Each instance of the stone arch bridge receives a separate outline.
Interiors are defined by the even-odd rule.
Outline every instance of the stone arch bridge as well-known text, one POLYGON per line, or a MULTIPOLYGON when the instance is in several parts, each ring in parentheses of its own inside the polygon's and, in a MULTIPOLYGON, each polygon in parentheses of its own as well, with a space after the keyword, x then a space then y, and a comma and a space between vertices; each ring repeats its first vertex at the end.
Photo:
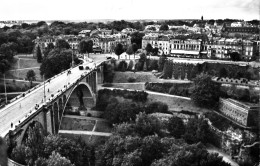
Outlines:
POLYGON ((75 112, 75 110, 79 110, 87 112, 87 110, 95 105, 97 92, 97 84, 103 82, 103 67, 104 61, 91 63, 88 63, 88 70, 84 69, 80 70, 78 66, 63 72, 40 84, 17 97, 10 102, 10 103, 0 110, 0 117, 4 117, 0 124, 0 133, 2 137, 8 138, 20 145, 25 134, 29 126, 35 122, 39 124, 49 133, 53 134, 58 133, 59 128, 63 114, 67 112, 75 112))

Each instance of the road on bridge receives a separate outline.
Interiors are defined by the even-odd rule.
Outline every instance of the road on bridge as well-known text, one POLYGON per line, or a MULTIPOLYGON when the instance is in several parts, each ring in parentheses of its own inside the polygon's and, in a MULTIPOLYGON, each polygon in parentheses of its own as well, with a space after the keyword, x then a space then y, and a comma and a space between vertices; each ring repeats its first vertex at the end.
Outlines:
MULTIPOLYGON (((25 95, 25 97, 22 97, 11 103, 7 105, 3 108, 0 111, 0 136, 4 137, 9 131, 9 130, 13 130, 15 125, 16 125, 29 114, 31 110, 34 110, 36 104, 42 104, 44 101, 44 86, 42 85, 36 89, 31 91, 31 93, 25 95), (13 128, 11 128, 11 123, 13 124, 13 128)), ((71 74, 67 75, 67 73, 66 72, 52 79, 49 83, 45 83, 45 87, 46 101, 50 98, 51 98, 51 94, 53 94, 57 93, 57 91, 61 89, 70 82, 71 83, 75 82, 78 78, 80 78, 83 73, 89 71, 87 70, 81 70, 80 71, 78 67, 74 67, 76 68, 71 69, 71 74), (49 88, 49 93, 48 91, 49 88)), ((104 60, 96 60, 95 63, 97 64, 102 62, 104 60)), ((94 66, 92 62, 87 65, 94 66)), ((103 59, 105 58, 100 58, 103 59)))

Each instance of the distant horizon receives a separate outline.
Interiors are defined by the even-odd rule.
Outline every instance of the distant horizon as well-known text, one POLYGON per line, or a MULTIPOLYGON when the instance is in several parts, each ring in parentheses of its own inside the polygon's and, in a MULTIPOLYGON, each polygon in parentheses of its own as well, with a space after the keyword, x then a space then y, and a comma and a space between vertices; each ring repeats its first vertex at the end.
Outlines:
MULTIPOLYGON (((80 20, 76 19, 75 20, 61 19, 49 19, 43 20, 31 19, 33 20, 27 19, 22 20, 18 19, 14 19, 16 20, 0 20, 1 21, 20 21, 27 22, 25 21, 32 22, 37 22, 41 21, 50 22, 58 21, 67 22, 100 22, 117 21, 122 21, 120 20, 129 21, 163 21, 174 20, 178 21, 179 20, 185 21, 202 20, 200 19, 84 19, 80 20)), ((250 21, 255 20, 260 21, 260 19, 244 20, 245 19, 233 18, 227 18, 221 19, 223 18, 214 19, 210 19, 210 18, 208 19, 203 19, 204 21, 215 20, 223 20, 227 19, 243 21, 250 21)))
POLYGON ((27 0, 10 0, 1 2, 0 11, 0 20, 68 20, 100 20, 156 20, 191 19, 200 19, 202 15, 205 20, 214 19, 224 19, 228 18, 233 19, 239 19, 247 21, 250 20, 260 20, 260 0, 197 0, 183 0, 179 1, 175 0, 163 0, 156 2, 149 0, 123 0, 125 1, 117 0, 97 0, 93 1, 75 0, 73 2, 65 0, 47 0, 43 1, 27 0))

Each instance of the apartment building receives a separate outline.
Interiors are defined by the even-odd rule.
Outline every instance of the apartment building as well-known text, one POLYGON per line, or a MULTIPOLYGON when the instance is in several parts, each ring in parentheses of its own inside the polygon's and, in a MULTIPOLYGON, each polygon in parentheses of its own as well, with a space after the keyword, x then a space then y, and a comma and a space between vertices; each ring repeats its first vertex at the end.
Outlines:
POLYGON ((231 98, 226 99, 220 98, 219 103, 220 101, 219 110, 219 111, 223 113, 226 116, 230 118, 235 121, 244 126, 249 127, 257 125, 258 120, 257 120, 259 112, 260 106, 259 108, 259 104, 255 104, 237 101, 238 100, 230 99, 231 98))
POLYGON ((170 39, 170 52, 173 56, 184 57, 198 57, 202 48, 202 40, 200 39, 193 39, 182 37, 184 36, 180 37, 176 36, 178 37, 172 37, 174 38, 170 39))

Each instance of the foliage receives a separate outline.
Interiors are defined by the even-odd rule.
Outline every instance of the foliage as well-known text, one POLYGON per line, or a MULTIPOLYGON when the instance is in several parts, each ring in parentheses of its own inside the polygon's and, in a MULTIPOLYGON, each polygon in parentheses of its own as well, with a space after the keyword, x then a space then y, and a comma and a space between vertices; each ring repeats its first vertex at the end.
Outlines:
POLYGON ((112 124, 116 124, 124 122, 128 122, 136 119, 136 114, 142 111, 142 109, 140 105, 139 104, 126 101, 123 102, 110 102, 107 106, 105 110, 104 115, 105 119, 109 120, 112 124))
POLYGON ((66 158, 61 156, 60 154, 56 152, 52 152, 52 153, 51 155, 47 161, 47 165, 50 166, 73 166, 73 164, 71 164, 70 160, 66 159, 66 158))
POLYGON ((221 68, 219 72, 219 77, 227 77, 227 72, 225 68, 221 68))
POLYGON ((145 49, 148 54, 150 54, 153 50, 153 48, 151 44, 149 43, 148 42, 145 49))
POLYGON ((159 49, 156 47, 154 48, 153 48, 152 52, 154 56, 157 56, 158 54, 159 49))
POLYGON ((134 63, 133 60, 129 60, 131 61, 129 62, 127 70, 132 71, 134 63))
POLYGON ((32 82, 35 81, 36 81, 36 76, 35 78, 36 75, 34 71, 35 70, 29 70, 26 75, 26 79, 30 81, 30 85, 32 88, 32 82))
POLYGON ((102 165, 114 165, 118 164, 129 165, 141 165, 145 166, 151 164, 152 160, 160 158, 165 150, 165 146, 163 142, 161 142, 160 137, 154 135, 160 128, 158 125, 158 118, 157 120, 153 117, 143 114, 139 114, 137 118, 135 123, 129 124, 126 123, 118 125, 115 130, 115 134, 104 144, 100 150, 100 158, 102 165))
POLYGON ((160 26, 160 31, 165 31, 169 30, 169 28, 167 24, 165 23, 160 26))
POLYGON ((189 120, 186 126, 186 131, 184 135, 183 136, 184 140, 189 144, 192 144, 200 142, 205 143, 210 143, 213 138, 211 138, 209 127, 207 121, 201 118, 193 118, 189 120))
POLYGON ((184 135, 185 131, 185 126, 183 120, 181 118, 175 117, 174 116, 172 117, 168 120, 167 127, 167 128, 171 135, 178 139, 182 137, 184 135))
POLYGON ((193 145, 185 145, 185 146, 181 148, 173 144, 171 148, 170 147, 170 152, 163 158, 152 163, 151 165, 154 166, 169 166, 167 165, 176 166, 198 166, 196 165, 205 166, 220 166, 218 165, 225 166, 231 166, 230 164, 225 162, 218 154, 214 153, 210 153, 200 144, 197 144, 193 145))
POLYGON ((62 39, 58 39, 56 42, 56 43, 55 47, 59 49, 69 49, 70 47, 69 43, 62 39))
POLYGON ((163 71, 164 67, 164 65, 167 59, 166 54, 165 56, 164 54, 160 56, 158 64, 158 71, 163 71))
POLYGON ((118 71, 125 72, 127 68, 127 63, 124 61, 120 61, 117 69, 118 71))
POLYGON ((7 59, 4 59, 0 60, 0 71, 1 73, 5 73, 10 67, 10 63, 7 59))
POLYGON ((142 102, 146 102, 148 94, 146 92, 142 91, 130 91, 126 90, 112 89, 114 90, 106 89, 102 89, 98 91, 98 96, 96 104, 96 108, 101 111, 103 111, 105 110, 107 105, 110 101, 111 104, 111 98, 116 97, 123 97, 127 99, 130 99, 134 101, 142 102))
POLYGON ((232 52, 231 54, 230 52, 230 57, 232 61, 240 61, 241 60, 240 55, 238 52, 232 52))
POLYGON ((136 81, 136 78, 132 77, 130 77, 126 80, 128 80, 128 82, 132 83, 136 81))
POLYGON ((104 63, 104 67, 103 71, 104 77, 104 83, 112 83, 113 82, 114 74, 114 69, 112 64, 110 63, 104 63))
POLYGON ((57 49, 53 49, 43 61, 40 67, 40 73, 46 77, 44 78, 49 78, 55 75, 60 73, 61 72, 70 68, 71 61, 72 57, 71 57, 72 55, 71 50, 57 49))
POLYGON ((60 163, 71 165, 70 160, 74 164, 79 166, 92 165, 94 161, 92 161, 93 155, 92 157, 91 151, 92 149, 84 143, 81 139, 76 140, 65 138, 60 137, 62 136, 56 135, 49 135, 47 136, 41 135, 41 130, 39 127, 35 127, 31 130, 29 129, 28 135, 26 138, 26 142, 20 146, 17 146, 13 151, 11 155, 12 159, 22 164, 33 165, 45 166, 50 165, 55 165, 56 162, 60 163))
POLYGON ((220 84, 217 83, 212 81, 210 76, 206 74, 203 73, 199 75, 194 79, 194 82, 192 88, 191 87, 192 93, 191 98, 196 105, 203 107, 210 107, 215 106, 219 99, 220 93, 220 84))
POLYGON ((169 79, 170 78, 171 80, 173 73, 173 62, 168 60, 164 63, 163 74, 163 78, 165 79, 169 79))
MULTIPOLYGON (((134 42, 137 46, 137 49, 141 48, 142 44, 142 39, 145 34, 140 32, 135 32, 130 35, 131 37, 131 43, 134 44, 134 42)), ((133 50, 135 52, 134 50, 136 49, 134 47, 133 50)))
POLYGON ((150 60, 150 65, 149 63, 148 70, 150 71, 154 70, 158 70, 158 60, 150 60))
POLYGON ((120 55, 124 52, 123 45, 120 43, 118 43, 115 48, 114 50, 115 54, 119 56, 120 55))

